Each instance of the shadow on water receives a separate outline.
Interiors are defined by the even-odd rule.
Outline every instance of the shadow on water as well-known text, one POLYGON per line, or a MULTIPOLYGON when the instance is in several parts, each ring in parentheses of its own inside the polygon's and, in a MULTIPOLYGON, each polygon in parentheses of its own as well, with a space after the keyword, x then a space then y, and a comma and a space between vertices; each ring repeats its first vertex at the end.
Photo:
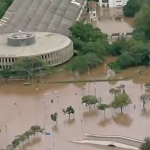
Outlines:
POLYGON ((143 110, 142 108, 141 113, 140 115, 144 117, 149 118, 150 116, 150 110, 144 109, 143 110))
POLYGON ((116 115, 112 116, 113 121, 117 124, 119 125, 128 127, 131 126, 131 125, 133 121, 133 120, 128 114, 118 113, 116 115))
POLYGON ((71 125, 75 123, 75 118, 69 118, 68 120, 64 120, 64 124, 66 124, 71 125))
POLYGON ((57 133, 59 132, 59 128, 58 125, 55 124, 52 128, 53 133, 54 132, 58 132, 57 133))
POLYGON ((90 118, 94 117, 99 116, 99 111, 95 109, 94 111, 93 109, 88 111, 87 111, 83 113, 83 117, 84 119, 89 118, 90 118))
POLYGON ((103 118, 103 119, 99 121, 98 125, 104 127, 111 124, 112 122, 112 118, 103 118))
POLYGON ((29 148, 27 147, 33 146, 41 142, 41 138, 39 137, 35 137, 31 139, 27 142, 22 145, 20 149, 25 150, 29 148))

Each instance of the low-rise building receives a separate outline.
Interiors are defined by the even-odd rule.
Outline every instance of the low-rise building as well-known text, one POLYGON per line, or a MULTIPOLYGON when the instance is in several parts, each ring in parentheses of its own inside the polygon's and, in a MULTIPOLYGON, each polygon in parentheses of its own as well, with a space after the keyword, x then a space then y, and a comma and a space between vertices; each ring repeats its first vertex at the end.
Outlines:
POLYGON ((122 7, 126 5, 128 1, 129 0, 99 0, 99 5, 102 7, 122 7))

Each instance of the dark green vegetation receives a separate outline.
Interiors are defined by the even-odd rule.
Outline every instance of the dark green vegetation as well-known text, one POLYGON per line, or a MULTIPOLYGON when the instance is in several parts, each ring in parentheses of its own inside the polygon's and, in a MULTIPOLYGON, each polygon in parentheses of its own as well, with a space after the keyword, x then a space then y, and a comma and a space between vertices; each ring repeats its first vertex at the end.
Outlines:
POLYGON ((71 61, 67 67, 67 70, 70 70, 74 72, 82 73, 86 72, 90 69, 99 65, 103 62, 106 55, 117 56, 118 56, 118 58, 116 62, 112 62, 108 64, 107 63, 108 67, 118 73, 121 69, 125 69, 131 67, 142 65, 146 65, 146 66, 150 64, 150 48, 149 44, 150 36, 150 30, 149 26, 150 22, 149 15, 150 17, 150 7, 149 5, 150 1, 148 0, 140 0, 142 1, 136 0, 130 0, 124 8, 124 13, 128 14, 128 16, 134 16, 134 15, 136 11, 137 12, 134 19, 134 23, 135 29, 134 29, 132 38, 128 39, 124 38, 121 38, 111 44, 108 43, 107 39, 107 35, 103 34, 100 29, 96 28, 95 28, 90 24, 84 24, 81 22, 77 22, 70 28, 71 34, 70 38, 71 38, 74 44, 74 49, 78 51, 79 52, 77 57, 76 57, 71 61), (136 10, 133 9, 135 8, 136 10))
POLYGON ((142 8, 143 4, 150 4, 150 1, 148 0, 129 0, 127 3, 127 5, 123 7, 123 10, 124 16, 129 17, 134 17, 137 12, 142 8))
POLYGON ((125 69, 133 66, 146 65, 146 66, 150 64, 150 48, 149 44, 150 36, 150 30, 149 26, 150 20, 149 21, 150 11, 150 5, 146 4, 143 4, 139 12, 137 13, 136 14, 134 20, 135 29, 133 33, 133 37, 130 39, 120 39, 113 43, 110 49, 109 50, 109 54, 113 55, 114 56, 119 56, 116 62, 115 63, 113 62, 107 65, 110 67, 110 68, 115 70, 118 71, 118 68, 123 69, 125 69))
POLYGON ((149 150, 150 148, 150 137, 145 137, 144 141, 145 142, 141 145, 140 150, 149 150))
POLYGON ((27 77, 29 82, 31 76, 32 80, 34 76, 35 77, 38 79, 36 80, 41 79, 42 75, 48 73, 50 70, 50 68, 49 68, 47 63, 38 58, 34 57, 36 58, 28 58, 20 59, 16 60, 12 67, 12 69, 5 69, 1 71, 0 70, 0 75, 3 79, 4 77, 7 84, 7 80, 11 77, 27 77))
POLYGON ((12 4, 13 0, 0 0, 0 19, 1 19, 11 4, 12 4))
POLYGON ((70 70, 74 72, 83 73, 87 71, 89 70, 87 69, 97 66, 103 62, 105 56, 106 56, 109 45, 107 39, 107 35, 103 34, 99 28, 92 28, 94 27, 90 24, 85 24, 81 22, 77 22, 70 28, 71 34, 70 38, 71 38, 74 44, 74 49, 77 50, 78 50, 78 57, 74 58, 69 64, 67 67, 67 70, 70 70))

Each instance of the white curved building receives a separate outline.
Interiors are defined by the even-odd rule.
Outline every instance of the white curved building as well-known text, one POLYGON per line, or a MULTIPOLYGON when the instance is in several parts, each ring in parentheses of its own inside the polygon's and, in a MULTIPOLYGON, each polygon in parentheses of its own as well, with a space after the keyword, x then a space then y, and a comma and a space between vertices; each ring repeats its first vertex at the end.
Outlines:
POLYGON ((66 36, 55 33, 45 32, 24 32, 20 33, 4 34, 0 35, 0 69, 12 68, 11 67, 12 65, 16 59, 26 58, 31 57, 38 57, 42 59, 47 62, 50 66, 55 66, 63 63, 70 59, 73 55, 74 51, 73 50, 73 42, 67 37, 66 36))

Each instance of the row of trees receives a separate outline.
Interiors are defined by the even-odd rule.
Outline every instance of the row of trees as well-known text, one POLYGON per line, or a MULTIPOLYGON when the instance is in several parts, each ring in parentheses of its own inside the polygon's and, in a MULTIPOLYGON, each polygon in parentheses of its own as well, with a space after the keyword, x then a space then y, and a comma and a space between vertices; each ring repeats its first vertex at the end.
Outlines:
MULTIPOLYGON (((105 115, 105 110, 109 108, 113 108, 116 109, 120 108, 122 114, 123 110, 123 108, 128 106, 128 105, 132 104, 132 101, 129 96, 125 91, 125 85, 121 85, 115 88, 111 88, 108 92, 114 95, 114 99, 110 104, 106 104, 102 103, 102 101, 100 97, 99 101, 95 96, 89 95, 83 97, 82 99, 82 103, 89 107, 91 110, 91 106, 93 105, 95 106, 96 104, 97 109, 102 110, 104 111, 104 115, 105 115)), ((145 109, 145 106, 147 102, 150 102, 150 94, 146 93, 140 96, 140 100, 143 104, 143 109, 145 109)), ((150 84, 148 84, 144 85, 148 88, 150 87, 150 84)))
POLYGON ((31 126, 31 128, 24 133, 20 135, 15 136, 15 139, 11 142, 13 143, 9 145, 8 144, 7 149, 15 149, 16 148, 23 143, 28 140, 29 142, 30 138, 30 137, 34 136, 39 133, 43 133, 44 129, 37 125, 33 125, 35 126, 31 126))
POLYGON ((50 69, 47 63, 41 59, 36 57, 31 57, 33 58, 25 58, 19 59, 15 61, 12 67, 12 69, 5 69, 1 71, 0 70, 0 75, 3 79, 4 77, 7 83, 7 80, 11 77, 26 77, 28 78, 28 82, 29 81, 31 77, 33 81, 33 77, 37 77, 43 74, 44 73, 46 73, 50 71, 50 69))

